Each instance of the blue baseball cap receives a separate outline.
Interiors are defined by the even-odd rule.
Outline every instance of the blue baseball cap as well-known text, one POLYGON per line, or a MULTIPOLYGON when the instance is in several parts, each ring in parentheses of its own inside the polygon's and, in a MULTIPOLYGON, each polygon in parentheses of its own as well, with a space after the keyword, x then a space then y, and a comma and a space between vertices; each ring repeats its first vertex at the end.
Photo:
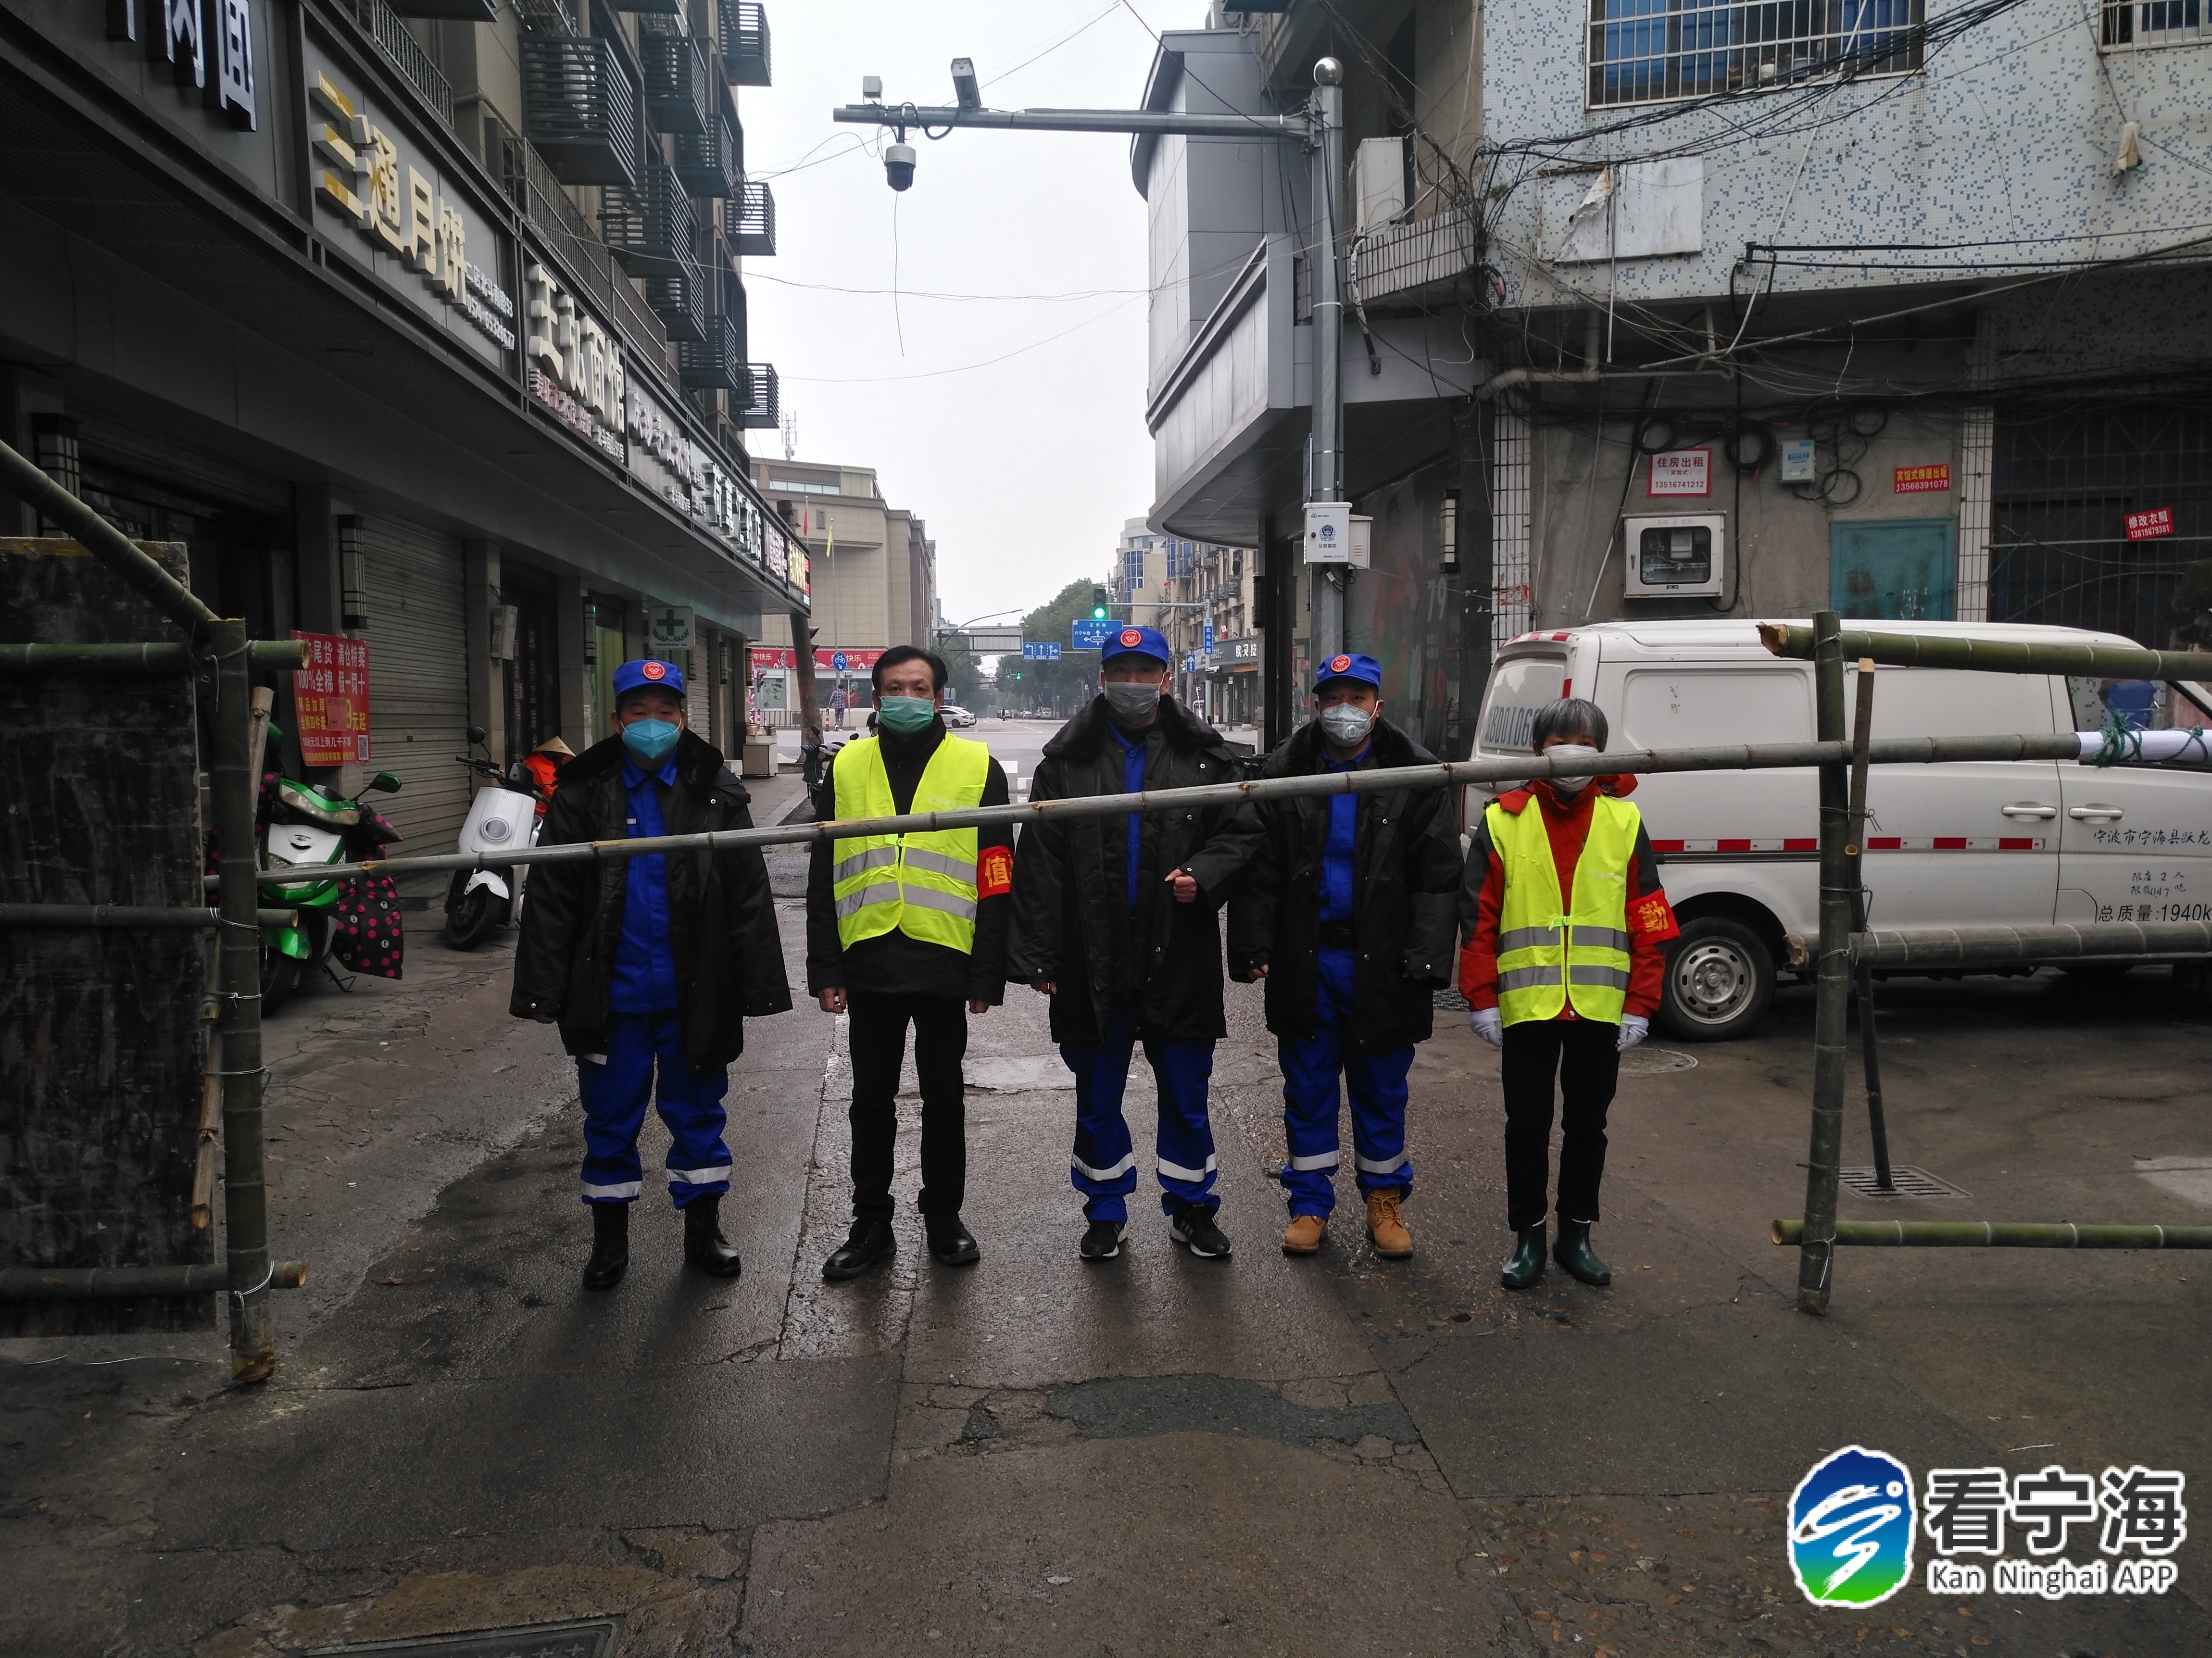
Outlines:
POLYGON ((647 659, 622 663, 612 674, 612 691, 617 701, 626 694, 641 689, 658 689, 668 691, 680 700, 685 696, 684 672, 675 665, 660 659, 647 659))
POLYGON ((1326 683, 1333 680, 1346 679, 1364 683, 1380 690, 1382 680, 1379 663, 1373 657, 1354 653, 1340 653, 1325 660, 1316 671, 1314 689, 1316 692, 1326 683))
POLYGON ((1131 654, 1140 654, 1152 658, 1164 666, 1172 665, 1172 658, 1167 642, 1160 633, 1152 628, 1131 626, 1108 634, 1101 646, 1102 665, 1118 657, 1131 654))

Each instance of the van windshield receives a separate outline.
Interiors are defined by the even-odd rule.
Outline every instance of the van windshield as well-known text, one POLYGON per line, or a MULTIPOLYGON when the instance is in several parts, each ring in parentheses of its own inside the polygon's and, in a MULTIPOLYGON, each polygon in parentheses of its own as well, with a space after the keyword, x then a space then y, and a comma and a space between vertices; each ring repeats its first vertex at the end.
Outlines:
POLYGON ((2212 724, 2212 689, 2202 682, 2103 679, 2093 677, 2070 677, 2067 683, 2077 731, 2102 730, 2117 715, 2130 730, 2186 729, 2212 724))
POLYGON ((1532 752, 1532 728, 1536 713, 1563 695, 1567 665, 1564 654, 1525 656, 1506 659, 1494 670, 1480 733, 1481 746, 1487 750, 1532 752))

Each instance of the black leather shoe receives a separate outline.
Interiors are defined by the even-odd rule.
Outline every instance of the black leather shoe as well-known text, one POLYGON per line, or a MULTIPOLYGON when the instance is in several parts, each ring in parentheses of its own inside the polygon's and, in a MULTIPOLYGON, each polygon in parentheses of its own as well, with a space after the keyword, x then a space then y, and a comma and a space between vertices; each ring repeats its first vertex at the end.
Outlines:
POLYGON ((893 1254, 896 1243, 892 1226, 885 1220, 855 1220, 846 1242, 823 1262, 823 1275, 826 1281, 841 1281, 856 1278, 893 1254))
POLYGON ((720 1193, 697 1195, 684 1209, 685 1258, 691 1265, 716 1278, 737 1278, 742 1271, 738 1252, 720 1236, 718 1224, 720 1193))
POLYGON ((629 1204, 626 1202, 590 1204, 593 1226, 593 1248, 582 1273, 583 1288, 591 1291, 605 1291, 616 1285, 624 1275, 628 1262, 628 1228, 629 1204))
POLYGON ((939 1263, 949 1266, 973 1265, 980 1260, 980 1251, 975 1241, 957 1215, 926 1217, 926 1227, 929 1252, 939 1263))

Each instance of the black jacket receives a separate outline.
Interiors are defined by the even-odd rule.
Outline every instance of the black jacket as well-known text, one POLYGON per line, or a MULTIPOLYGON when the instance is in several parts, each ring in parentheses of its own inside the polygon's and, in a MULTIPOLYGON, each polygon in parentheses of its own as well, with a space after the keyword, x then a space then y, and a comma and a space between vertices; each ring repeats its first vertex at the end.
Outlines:
MULTIPOLYGON (((757 847, 668 854, 665 861, 678 1015, 685 1051, 696 1073, 725 1067, 744 1050, 743 1018, 786 1011, 792 1005, 764 861, 757 847)), ((556 1013, 567 1051, 578 1055, 605 1051, 610 979, 621 935, 627 883, 626 860, 610 859, 542 865, 531 872, 517 952, 511 1011, 517 1017, 556 1013)), ((539 835, 540 846, 625 838, 629 814, 620 738, 607 738, 565 764, 539 835)), ((662 820, 668 835, 751 828, 747 793, 714 747, 686 730, 675 750, 678 781, 659 790, 662 820)))
MULTIPOLYGON (((1354 1029, 1361 1049, 1384 1052, 1428 1038, 1433 1029, 1433 992, 1448 987, 1454 957, 1462 859, 1449 791, 1401 787, 1360 794, 1353 857, 1354 1029)), ((1255 966, 1267 965, 1266 1008, 1268 1028, 1280 1036, 1304 1037, 1313 1029, 1317 1001, 1321 885, 1330 818, 1331 796, 1256 802, 1265 840, 1244 888, 1230 907, 1229 954, 1232 975, 1248 982, 1255 966)), ((1319 726, 1309 723, 1267 756, 1262 777, 1317 774, 1327 769, 1319 726)), ((1433 755, 1385 720, 1376 721, 1363 770, 1436 763, 1433 755)))
MULTIPOLYGON (((1139 904, 1133 914, 1127 904, 1124 817, 1040 818, 1024 829, 1016 859, 1008 975, 1023 981, 1052 981, 1051 1035, 1057 1043, 1094 1042, 1112 1009, 1134 1007, 1144 1032, 1163 1040, 1202 1040, 1225 1035, 1218 910, 1236 889, 1257 846, 1260 827, 1249 803, 1146 813, 1139 837, 1139 904), (1200 884, 1197 902, 1179 904, 1165 885, 1166 876, 1187 868, 1200 884)), ((1033 779, 1030 802, 1124 793, 1124 751, 1109 732, 1106 702, 1101 695, 1048 743, 1033 779)), ((1212 728, 1164 697, 1147 737, 1143 786, 1148 791, 1234 781, 1238 760, 1212 728)))
MULTIPOLYGON (((1006 938, 1012 900, 1006 893, 979 899, 972 952, 966 954, 893 931, 843 950, 838 938, 834 890, 834 841, 817 839, 812 843, 806 902, 808 988, 811 995, 836 986, 866 993, 921 995, 1000 1005, 1005 997, 1006 938)), ((912 737, 879 732, 884 768, 896 811, 907 813, 927 762, 946 734, 941 719, 912 737)), ((835 764, 847 750, 841 746, 814 797, 815 821, 827 822, 835 817, 835 764)), ((1004 770, 994 758, 988 763, 980 805, 1006 805, 1011 798, 1004 770)), ((978 852, 1013 847, 1011 825, 978 829, 978 852)))

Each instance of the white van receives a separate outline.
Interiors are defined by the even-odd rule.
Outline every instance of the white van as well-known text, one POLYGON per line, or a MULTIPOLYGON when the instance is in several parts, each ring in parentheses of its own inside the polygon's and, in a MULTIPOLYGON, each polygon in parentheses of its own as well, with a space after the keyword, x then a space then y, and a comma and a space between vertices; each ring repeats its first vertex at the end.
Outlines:
MULTIPOLYGON (((1869 774, 1866 872, 1869 924, 1876 928, 2212 920, 2212 772, 2182 767, 2100 768, 2037 762, 1875 767, 1869 774)), ((1747 1034, 1765 1013, 1791 938, 1817 936, 1817 784, 1813 768, 1644 775, 1635 793, 1683 932, 1670 950, 1662 1019, 1680 1037, 1716 1041, 1747 1034)), ((1808 741, 1815 737, 1813 664, 1774 657, 1759 641, 1753 620, 1613 622, 1520 635, 1499 650, 1480 718, 1476 758, 1526 756, 1534 713, 1560 695, 1584 695, 1607 714, 1610 750, 1808 741)), ((2196 682, 2165 684, 1882 666, 1876 672, 1875 737, 2041 734, 2102 727, 2110 706, 2152 727, 2212 726, 2212 689, 2196 682)), ((2122 636, 2051 626, 1852 621, 1845 628, 2022 641, 2134 645, 2122 636)), ((1846 663, 1846 711, 1856 706, 1856 664, 1846 663)), ((1488 791, 1469 790, 1468 822, 1478 816, 1488 791)))

